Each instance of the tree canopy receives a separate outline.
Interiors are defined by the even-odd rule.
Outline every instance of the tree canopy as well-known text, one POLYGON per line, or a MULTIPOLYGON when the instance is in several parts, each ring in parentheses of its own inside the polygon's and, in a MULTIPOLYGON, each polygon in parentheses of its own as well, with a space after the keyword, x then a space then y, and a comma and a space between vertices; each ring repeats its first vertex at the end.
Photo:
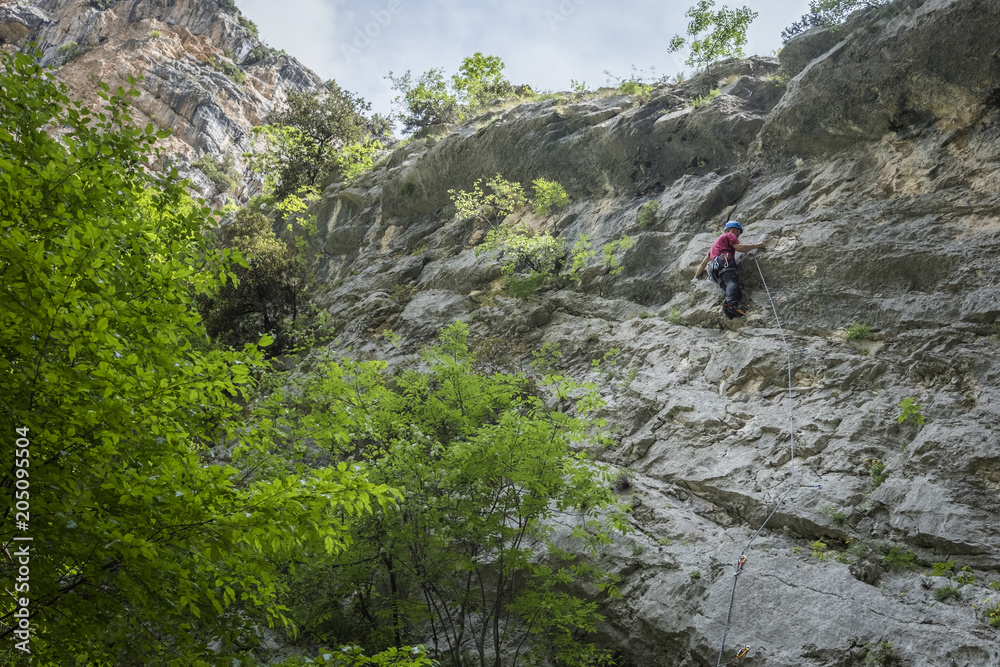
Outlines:
MULTIPOLYGON (((361 468, 343 466, 296 471, 267 453, 271 443, 244 430, 238 397, 246 395, 262 355, 255 344, 236 352, 211 349, 192 297, 232 279, 230 251, 212 251, 205 243, 209 209, 190 201, 172 168, 156 172, 155 140, 166 133, 132 125, 129 101, 138 91, 102 87, 106 107, 95 113, 68 99, 64 87, 36 62, 40 54, 0 54, 0 419, 6 444, 2 449, 2 484, 24 504, 5 509, 0 538, 8 553, 27 544, 31 569, 23 589, 5 594, 0 611, 0 635, 14 654, 12 634, 25 626, 14 614, 28 608, 29 648, 38 665, 229 664, 252 643, 254 625, 287 621, 276 597, 281 585, 275 563, 304 546, 331 553, 346 546, 345 520, 393 497, 385 487, 368 483, 361 468), (17 465, 12 444, 20 436, 17 465)), ((6 558, 0 565, 4 581, 12 582, 21 570, 6 558)))
POLYGON ((343 89, 333 81, 328 81, 324 90, 315 92, 289 91, 282 108, 272 116, 268 125, 253 129, 255 134, 264 140, 265 148, 263 152, 250 154, 251 164, 257 171, 267 174, 266 186, 278 200, 297 194, 304 187, 319 187, 328 177, 344 177, 358 161, 358 147, 371 147, 388 129, 388 120, 376 114, 370 118, 363 116, 370 108, 370 103, 343 89))
POLYGON ((730 57, 744 57, 742 48, 746 43, 746 32, 751 22, 757 17, 757 13, 747 7, 731 10, 726 5, 717 11, 711 11, 715 5, 715 0, 699 0, 697 4, 691 7, 685 12, 685 16, 691 19, 686 30, 687 39, 677 34, 671 40, 668 50, 671 54, 689 45, 690 52, 685 64, 696 67, 707 66, 721 58, 730 57))

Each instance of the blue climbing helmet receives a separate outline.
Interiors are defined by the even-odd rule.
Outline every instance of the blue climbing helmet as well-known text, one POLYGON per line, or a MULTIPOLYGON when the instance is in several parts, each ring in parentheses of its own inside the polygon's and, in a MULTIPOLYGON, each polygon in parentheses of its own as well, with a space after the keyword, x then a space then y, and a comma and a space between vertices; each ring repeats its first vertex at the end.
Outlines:
POLYGON ((742 233, 743 227, 739 222, 735 221, 727 222, 724 228, 724 231, 727 231, 731 229, 739 229, 742 233))

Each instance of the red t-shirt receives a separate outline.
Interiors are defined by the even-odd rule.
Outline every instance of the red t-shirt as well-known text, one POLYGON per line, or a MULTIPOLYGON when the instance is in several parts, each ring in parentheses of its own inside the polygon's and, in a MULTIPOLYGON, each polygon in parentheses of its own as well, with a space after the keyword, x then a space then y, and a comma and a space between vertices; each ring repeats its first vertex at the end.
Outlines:
POLYGON ((726 232, 719 237, 713 244, 710 250, 709 256, 710 260, 724 253, 735 255, 735 250, 733 246, 739 242, 736 234, 732 232, 726 232))

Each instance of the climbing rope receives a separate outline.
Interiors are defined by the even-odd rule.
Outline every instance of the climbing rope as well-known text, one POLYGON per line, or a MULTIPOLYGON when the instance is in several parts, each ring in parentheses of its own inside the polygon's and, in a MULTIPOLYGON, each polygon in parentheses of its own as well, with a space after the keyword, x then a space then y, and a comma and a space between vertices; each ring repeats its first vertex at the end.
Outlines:
MULTIPOLYGON (((755 255, 751 254, 768 297, 769 302, 782 342, 786 355, 786 359, 788 386, 790 451, 791 472, 787 488, 779 499, 774 508, 740 552, 736 562, 731 592, 722 641, 717 662, 717 667, 723 667, 744 657, 750 649, 749 645, 745 645, 740 648, 734 658, 728 662, 723 663, 723 657, 733 609, 738 579, 747 561, 746 553, 757 538, 794 488, 799 487, 796 481, 796 472, 794 462, 795 450, 794 403, 791 358, 791 352, 778 316, 774 302, 755 255)), ((819 488, 820 485, 810 485, 806 488, 819 488)))

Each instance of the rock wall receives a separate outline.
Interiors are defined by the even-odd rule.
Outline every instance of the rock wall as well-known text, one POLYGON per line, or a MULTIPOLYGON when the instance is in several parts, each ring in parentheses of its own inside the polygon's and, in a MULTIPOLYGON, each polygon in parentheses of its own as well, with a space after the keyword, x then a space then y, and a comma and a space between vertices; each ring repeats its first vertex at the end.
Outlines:
POLYGON ((469 321, 479 341, 499 339, 509 365, 527 367, 528 351, 549 342, 561 346, 561 371, 602 385, 616 445, 593 455, 632 474, 618 484, 633 507, 634 531, 600 556, 602 564, 623 576, 623 598, 605 601, 600 641, 617 652, 620 665, 689 667, 716 664, 727 617, 736 558, 796 478, 785 501, 750 547, 737 586, 723 663, 744 643, 752 648, 738 664, 805 667, 881 664, 970 667, 1000 665, 1000 632, 982 619, 982 602, 1000 596, 987 582, 1000 580, 1000 390, 1000 240, 1000 114, 996 2, 929 0, 861 14, 840 30, 812 31, 787 46, 781 58, 724 63, 683 84, 658 90, 642 105, 629 96, 578 95, 506 108, 397 149, 370 174, 351 184, 333 184, 317 207, 319 302, 331 313, 339 350, 402 362, 455 318, 469 321), (454 218, 447 191, 497 173, 525 184, 540 176, 561 181, 574 197, 571 205, 546 218, 524 210, 510 217, 573 241, 588 233, 599 252, 576 282, 520 300, 491 293, 501 273, 494 257, 473 252, 484 231, 454 218), (766 240, 768 248, 742 264, 748 317, 730 323, 720 314, 720 289, 691 275, 727 217, 743 221, 750 241, 766 240), (637 239, 616 277, 600 262, 600 246, 627 233, 637 239), (974 576, 960 581, 928 576, 931 563, 950 561, 974 576), (920 402, 926 425, 897 421, 903 398, 920 402), (641 227, 636 211, 649 200, 661 202, 655 221, 641 227), (875 662, 874 647, 887 641, 899 662, 875 662), (892 568, 894 554, 913 552, 919 566, 892 568), (852 322, 873 327, 865 339, 845 336, 852 322), (884 483, 873 484, 872 459, 886 463, 884 483), (934 597, 945 584, 959 587, 960 599, 934 597), (617 366, 590 366, 615 347, 617 366), (708 105, 690 105, 713 89, 722 90, 708 105))
POLYGON ((264 124, 287 90, 318 90, 323 81, 288 55, 270 49, 257 38, 251 25, 237 10, 215 0, 104 0, 94 3, 87 0, 10 0, 0 4, 0 44, 7 48, 25 48, 34 41, 43 51, 42 63, 59 67, 58 77, 67 83, 75 97, 95 109, 102 107, 95 81, 128 88, 128 77, 145 77, 136 86, 142 94, 134 100, 136 122, 171 129, 174 133, 161 145, 175 156, 182 174, 192 179, 201 194, 221 206, 218 187, 188 163, 206 154, 218 158, 232 156, 237 173, 244 175, 239 190, 226 194, 242 201, 259 186, 243 169, 242 154, 250 149, 250 128, 264 124))

